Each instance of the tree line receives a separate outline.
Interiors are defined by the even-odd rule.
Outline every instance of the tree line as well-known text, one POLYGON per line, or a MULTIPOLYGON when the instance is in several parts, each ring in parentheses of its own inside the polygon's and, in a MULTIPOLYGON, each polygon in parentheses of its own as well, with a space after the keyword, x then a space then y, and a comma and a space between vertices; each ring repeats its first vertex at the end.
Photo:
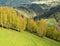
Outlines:
POLYGON ((24 17, 21 16, 21 14, 16 12, 17 11, 12 8, 8 7, 0 7, 0 26, 8 29, 12 29, 20 32, 20 31, 24 31, 24 30, 28 31, 32 33, 34 33, 41 37, 44 37, 45 36, 53 39, 56 40, 60 41, 60 30, 57 29, 57 25, 58 25, 55 19, 41 19, 36 21, 32 19, 28 19, 24 17))

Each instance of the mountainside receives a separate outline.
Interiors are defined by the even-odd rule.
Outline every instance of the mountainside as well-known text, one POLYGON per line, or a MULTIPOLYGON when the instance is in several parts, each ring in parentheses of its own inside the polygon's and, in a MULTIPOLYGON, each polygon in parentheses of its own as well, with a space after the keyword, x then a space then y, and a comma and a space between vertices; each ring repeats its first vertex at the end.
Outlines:
MULTIPOLYGON (((58 5, 54 7, 51 7, 45 4, 23 4, 23 5, 21 5, 20 7, 17 7, 17 9, 21 10, 22 9, 23 11, 27 11, 25 12, 26 13, 28 12, 28 15, 27 16, 28 16, 28 18, 31 18, 31 17, 35 19, 40 19, 40 18, 47 18, 47 17, 50 17, 53 14, 57 12, 60 12, 60 5, 58 5), (29 14, 30 12, 31 14, 29 14), (34 13, 34 14, 33 14, 34 13), (33 16, 33 17, 32 17, 33 16)), ((26 16, 26 15, 25 15, 26 16)))
POLYGON ((19 7, 15 9, 17 12, 23 14, 21 16, 31 19, 35 17, 36 16, 37 16, 35 12, 33 10, 23 7, 19 7))
POLYGON ((26 18, 34 18, 37 19, 38 18, 39 19, 39 18, 43 18, 43 15, 44 17, 50 16, 51 14, 55 13, 55 10, 58 11, 60 9, 60 7, 59 7, 59 9, 58 8, 56 10, 55 7, 58 7, 58 4, 60 6, 60 1, 59 0, 19 0, 17 1, 17 0, 0 0, 0 6, 11 6, 11 7, 17 8, 17 11, 21 12, 22 13, 22 16, 25 16, 26 18), (37 3, 39 3, 38 5, 37 3), (54 9, 55 9, 55 10, 54 9))
MULTIPOLYGON (((23 4, 19 7, 14 7, 20 10, 25 11, 24 13, 25 13, 29 14, 27 15, 29 18, 33 18, 37 16, 42 15, 42 14, 50 9, 50 6, 48 6, 45 4, 23 4), (30 15, 30 13, 31 13, 31 14, 30 15)), ((25 16, 26 16, 26 15, 25 14, 25 16)))
POLYGON ((45 4, 52 7, 55 6, 60 5, 60 1, 58 0, 44 0, 40 1, 35 1, 31 3, 36 4, 45 4))
POLYGON ((55 12, 60 12, 60 5, 59 5, 55 7, 53 7, 49 10, 47 11, 43 14, 35 17, 34 19, 36 19, 47 18, 51 16, 51 15, 57 13, 55 12))

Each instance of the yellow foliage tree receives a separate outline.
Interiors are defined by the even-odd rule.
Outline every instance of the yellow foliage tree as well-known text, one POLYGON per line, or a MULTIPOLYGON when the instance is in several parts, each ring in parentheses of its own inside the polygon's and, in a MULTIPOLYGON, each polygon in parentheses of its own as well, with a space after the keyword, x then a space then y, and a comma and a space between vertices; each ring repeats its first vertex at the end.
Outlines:
POLYGON ((20 31, 23 30, 25 30, 26 26, 26 22, 27 24, 26 19, 27 18, 22 18, 21 14, 19 13, 18 15, 15 9, 8 7, 0 7, 0 26, 4 27, 9 28, 20 31))
POLYGON ((42 19, 38 21, 37 22, 38 29, 37 32, 39 36, 45 36, 47 31, 47 27, 48 27, 46 23, 46 19, 42 19))
POLYGON ((36 23, 32 18, 31 20, 27 20, 27 30, 31 32, 37 32, 37 27, 36 23))

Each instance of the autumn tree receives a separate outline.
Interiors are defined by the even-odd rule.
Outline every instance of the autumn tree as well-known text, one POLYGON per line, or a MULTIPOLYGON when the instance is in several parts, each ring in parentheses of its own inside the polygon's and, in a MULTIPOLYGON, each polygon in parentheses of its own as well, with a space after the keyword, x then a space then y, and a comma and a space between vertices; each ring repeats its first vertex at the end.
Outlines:
POLYGON ((37 32, 37 27, 36 23, 33 19, 29 20, 31 19, 27 20, 27 30, 31 32, 37 32))
POLYGON ((37 21, 38 28, 37 32, 39 36, 45 36, 47 31, 47 27, 48 27, 46 23, 46 19, 42 19, 37 21))
POLYGON ((9 28, 20 31, 23 30, 25 30, 26 26, 26 22, 27 24, 26 19, 27 18, 23 18, 20 13, 18 15, 15 9, 8 7, 0 7, 0 25, 3 27, 9 28))

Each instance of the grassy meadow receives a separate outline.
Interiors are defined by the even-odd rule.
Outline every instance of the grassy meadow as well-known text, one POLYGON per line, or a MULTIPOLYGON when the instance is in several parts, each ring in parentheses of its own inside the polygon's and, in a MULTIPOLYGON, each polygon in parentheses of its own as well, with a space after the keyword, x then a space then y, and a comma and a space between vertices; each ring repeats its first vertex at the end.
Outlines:
POLYGON ((45 37, 42 38, 37 36, 25 31, 20 32, 14 31, 10 29, 1 28, 0 26, 0 46, 60 46, 60 42, 55 41, 45 37))

